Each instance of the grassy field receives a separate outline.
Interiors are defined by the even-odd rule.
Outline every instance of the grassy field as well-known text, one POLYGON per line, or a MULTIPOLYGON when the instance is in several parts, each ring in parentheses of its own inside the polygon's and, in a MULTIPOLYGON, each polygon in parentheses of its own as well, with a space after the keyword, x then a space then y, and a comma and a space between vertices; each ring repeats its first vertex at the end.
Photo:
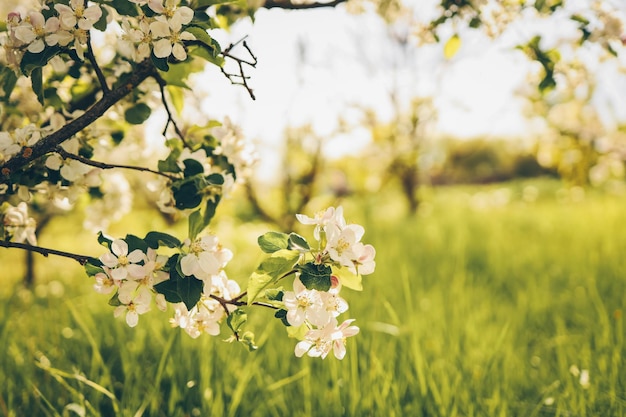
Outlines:
MULTIPOLYGON (((17 286, 21 252, 0 251, 2 289, 0 294, 0 415, 11 416, 390 416, 626 416, 626 375, 623 313, 626 306, 626 196, 556 191, 559 185, 548 181, 484 187, 454 187, 428 191, 420 215, 408 219, 393 198, 344 203, 347 220, 366 225, 365 241, 377 247, 377 272, 365 278, 365 292, 343 291, 362 334, 350 339, 345 360, 294 358, 294 341, 287 338, 281 325, 263 310, 252 323, 261 349, 249 354, 243 347, 227 345, 218 338, 203 337, 196 340, 169 328, 166 315, 156 311, 141 317, 139 327, 130 330, 121 319, 114 319, 106 297, 93 292, 80 267, 62 259, 38 259, 40 282, 32 292, 17 286)), ((252 245, 264 227, 248 226, 236 229, 224 240, 238 252, 253 253, 229 269, 230 276, 244 276, 262 256, 252 245)), ((76 235, 69 244, 100 254, 88 235, 76 235)), ((52 236, 68 223, 63 220, 50 226, 52 236)), ((217 231, 221 234, 233 225, 226 223, 217 231)), ((41 243, 54 244, 53 237, 41 243)))

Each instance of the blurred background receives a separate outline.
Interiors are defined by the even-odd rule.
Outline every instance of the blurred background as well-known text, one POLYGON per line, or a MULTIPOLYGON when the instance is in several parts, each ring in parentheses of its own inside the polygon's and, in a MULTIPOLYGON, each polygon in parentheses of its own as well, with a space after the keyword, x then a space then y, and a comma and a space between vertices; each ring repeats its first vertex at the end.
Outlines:
MULTIPOLYGON (((155 311, 141 317, 135 330, 113 316, 106 296, 96 294, 79 264, 5 249, 0 251, 0 382, 0 415, 269 416, 620 416, 626 414, 626 375, 623 314, 626 290, 625 232, 626 78, 622 43, 580 43, 581 21, 592 8, 599 17, 588 26, 603 29, 625 19, 623 3, 572 1, 548 16, 506 14, 508 2, 348 2, 335 7, 310 10, 259 9, 253 22, 245 18, 226 31, 212 33, 224 46, 245 38, 259 63, 249 74, 256 101, 242 88, 231 85, 215 67, 195 76, 194 100, 182 113, 190 125, 227 116, 256 147, 259 158, 250 179, 222 204, 211 228, 237 259, 226 267, 229 276, 243 284, 263 257, 255 241, 266 230, 309 232, 295 223, 295 213, 311 214, 330 205, 343 205, 347 221, 365 225, 364 241, 377 247, 377 272, 364 278, 364 291, 343 294, 362 334, 350 341, 344 361, 297 359, 281 323, 261 310, 251 322, 261 348, 253 354, 223 342, 229 335, 193 340, 168 325, 169 314, 155 311), (416 28, 438 15, 437 7, 457 4, 495 4, 494 23, 479 30, 452 20, 438 27, 438 42, 416 28)), ((39 245, 99 256, 102 252, 93 231, 84 227, 84 212, 40 213, 39 245)), ((127 203, 125 214, 108 221, 106 232, 113 237, 159 230, 185 237, 185 220, 159 214, 148 190, 127 203)), ((141 130, 141 157, 152 162, 159 154, 164 111, 156 109, 141 130)), ((2 1, 0 14, 29 8, 25 1, 2 1)), ((145 190, 146 177, 138 176, 127 187, 145 190)), ((624 28, 613 29, 623 38, 624 28)))

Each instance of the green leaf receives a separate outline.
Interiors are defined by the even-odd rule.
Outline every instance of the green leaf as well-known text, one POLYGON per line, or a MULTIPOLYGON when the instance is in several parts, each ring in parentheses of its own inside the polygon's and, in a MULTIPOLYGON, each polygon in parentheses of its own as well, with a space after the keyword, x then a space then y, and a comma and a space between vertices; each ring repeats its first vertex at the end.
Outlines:
POLYGON ((180 240, 173 236, 162 232, 151 231, 145 236, 144 240, 150 248, 155 249, 162 245, 166 246, 170 248, 175 248, 180 246, 181 244, 180 240))
POLYGON ((205 29, 197 26, 191 25, 184 30, 194 35, 197 41, 199 41, 211 48, 213 47, 213 39, 208 33, 205 29))
POLYGON ((194 181, 187 181, 176 184, 172 187, 173 195, 176 203, 176 207, 180 210, 194 208, 201 204, 202 200, 202 195, 198 191, 198 184, 194 181))
POLYGON ((143 252, 147 252, 148 246, 146 242, 142 239, 136 236, 128 233, 124 239, 128 246, 128 251, 129 253, 137 249, 138 249, 143 252))
POLYGON ((51 58, 61 52, 60 47, 56 46, 52 46, 50 47, 46 47, 42 52, 38 53, 32 53, 27 51, 23 56, 20 64, 20 68, 23 74, 27 76, 30 76, 33 70, 45 66, 51 58))
POLYGON ((257 269, 249 278, 247 291, 248 293, 248 305, 251 305, 258 296, 270 285, 276 282, 286 274, 292 270, 299 259, 300 255, 298 251, 282 249, 272 253, 270 257, 264 260, 257 269))
POLYGON ((8 67, 3 66, 0 72, 0 86, 2 86, 4 96, 3 97, 3 101, 8 101, 13 90, 17 82, 18 77, 13 70, 8 67))
POLYGON ((102 268, 102 264, 98 259, 94 258, 89 258, 87 262, 84 264, 84 268, 87 275, 90 276, 95 276, 96 274, 104 272, 104 269, 102 268))
POLYGON ((184 159, 183 163, 185 167, 183 172, 185 177, 190 177, 199 174, 204 173, 204 166, 198 161, 194 159, 184 159))
POLYGON ((282 288, 268 289, 264 292, 265 297, 269 300, 272 301, 282 301, 284 295, 284 291, 283 292, 282 288))
POLYGON ((116 292, 109 300, 108 305, 116 307, 122 305, 119 299, 118 292, 116 292))
POLYGON ((42 67, 35 67, 31 73, 32 88, 37 97, 40 104, 44 105, 43 81, 43 76, 42 67))
POLYGON ((444 46, 444 57, 447 59, 451 59, 459 50, 461 46, 461 40, 458 34, 454 34, 454 35, 450 37, 444 46))
POLYGON ((107 26, 108 10, 105 8, 101 8, 102 12, 100 19, 92 26, 96 29, 100 31, 105 31, 107 26))
POLYGON ((171 303, 178 303, 183 301, 178 291, 178 286, 177 284, 180 279, 172 279, 170 274, 170 279, 159 283, 153 286, 158 293, 163 294, 166 300, 171 303))
POLYGON ((153 52, 152 52, 150 57, 152 62, 157 69, 161 71, 167 72, 169 69, 169 65, 167 61, 167 58, 159 58, 155 56, 153 52))
POLYGON ((342 285, 348 288, 358 291, 363 291, 362 278, 360 274, 354 274, 345 267, 337 267, 333 269, 333 275, 337 277, 342 285))
POLYGON ((197 210, 190 214, 188 221, 188 225, 189 239, 194 240, 199 233, 203 230, 205 226, 203 220, 200 210, 197 210))
POLYGON ((130 108, 126 109, 125 114, 125 119, 129 124, 139 125, 143 123, 148 119, 151 114, 151 108, 144 103, 137 103, 136 105, 130 108))
POLYGON ((244 309, 238 308, 230 313, 227 318, 227 324, 231 330, 235 333, 239 333, 242 327, 247 321, 247 314, 244 309))
POLYGON ((277 310, 274 316, 279 319, 280 319, 284 326, 285 325, 287 327, 291 326, 286 317, 287 315, 287 310, 283 309, 279 309, 281 310, 277 310))
POLYGON ((193 277, 186 277, 177 281, 177 287, 178 293, 185 304, 188 310, 192 309, 196 305, 200 299, 202 294, 204 282, 193 277))
POLYGON ((120 15, 131 16, 138 16, 138 9, 136 5, 131 2, 127 0, 112 0, 112 2, 106 4, 110 4, 120 15))
POLYGON ((331 287, 331 274, 332 270, 330 266, 322 264, 317 264, 310 262, 299 267, 300 273, 300 280, 305 287, 310 290, 313 289, 321 291, 328 291, 331 287))
POLYGON ((297 250, 301 252, 307 252, 311 249, 305 238, 293 232, 289 234, 288 250, 289 249, 297 250))
POLYGON ((279 232, 268 232, 258 237, 258 244, 262 251, 266 253, 273 253, 280 250, 288 249, 289 245, 289 235, 279 232))
POLYGON ((219 196, 214 196, 213 200, 207 200, 205 211, 203 217, 204 227, 208 226, 210 223, 216 212, 217 207, 221 199, 219 196))
POLYGON ((190 51, 190 55, 197 56, 219 67, 223 67, 225 62, 224 58, 220 55, 215 56, 212 51, 209 52, 208 48, 199 47, 190 51))
POLYGON ((105 235, 101 232, 99 232, 98 235, 97 240, 99 244, 105 247, 110 250, 110 245, 111 247, 112 240, 104 236, 105 235))

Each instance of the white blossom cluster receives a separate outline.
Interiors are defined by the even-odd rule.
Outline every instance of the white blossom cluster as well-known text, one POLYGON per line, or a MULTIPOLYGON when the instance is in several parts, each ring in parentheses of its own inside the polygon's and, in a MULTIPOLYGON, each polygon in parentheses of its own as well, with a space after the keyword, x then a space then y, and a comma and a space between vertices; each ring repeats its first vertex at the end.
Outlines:
MULTIPOLYGON (((353 318, 339 324, 336 317, 348 310, 348 304, 339 294, 342 287, 340 278, 332 274, 331 279, 331 287, 327 292, 306 288, 297 276, 293 283, 293 291, 285 291, 283 298, 284 306, 287 311, 286 318, 290 325, 295 327, 305 325, 308 329, 303 340, 297 343, 295 349, 296 356, 300 357, 304 355, 324 358, 332 351, 337 359, 342 359, 346 352, 346 338, 357 334, 360 329, 352 324, 353 318)), ((323 247, 316 257, 318 263, 327 262, 336 263, 356 274, 366 275, 373 273, 375 266, 375 248, 371 245, 365 245, 360 241, 364 232, 363 226, 345 223, 342 207, 331 207, 312 218, 301 214, 297 214, 297 220, 306 225, 315 225, 314 236, 323 247)))
MULTIPOLYGON (((150 311, 153 300, 159 310, 165 311, 167 303, 163 294, 157 293, 154 286, 171 278, 166 266, 169 257, 158 254, 156 250, 149 248, 145 251, 137 249, 130 251, 128 243, 122 239, 111 240, 110 251, 99 258, 103 271, 94 275, 95 281, 94 290, 106 295, 116 291, 119 304, 113 312, 116 317, 124 315, 127 323, 130 327, 135 327, 138 323, 139 316, 150 311)), ((214 335, 219 334, 219 324, 228 313, 213 296, 229 299, 240 293, 240 288, 236 282, 228 279, 223 269, 232 256, 232 252, 222 247, 215 236, 210 235, 191 241, 186 241, 181 249, 181 268, 186 280, 196 278, 203 282, 203 289, 200 301, 188 311, 184 303, 175 303, 175 315, 171 322, 173 326, 182 328, 191 336, 195 338, 204 333, 214 335)))
POLYGON ((142 13, 138 18, 125 17, 121 24, 123 32, 121 49, 135 62, 139 62, 149 57, 152 51, 157 58, 166 58, 171 56, 180 61, 186 60, 187 53, 182 41, 196 40, 195 36, 184 29, 191 21, 194 14, 193 10, 185 6, 179 6, 179 0, 129 0, 141 6, 147 5, 155 16, 149 17, 142 13))

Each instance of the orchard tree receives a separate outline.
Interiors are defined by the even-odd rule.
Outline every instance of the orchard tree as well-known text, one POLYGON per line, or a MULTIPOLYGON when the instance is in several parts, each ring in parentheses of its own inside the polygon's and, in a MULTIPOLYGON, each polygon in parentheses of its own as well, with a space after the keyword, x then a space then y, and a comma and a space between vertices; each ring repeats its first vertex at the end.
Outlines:
POLYGON ((232 332, 231 340, 255 349, 254 336, 245 326, 248 314, 266 308, 285 324, 290 335, 298 338, 294 354, 325 358, 331 351, 339 360, 346 354, 345 339, 359 333, 351 318, 340 323, 338 317, 349 308, 339 291, 344 287, 361 290, 361 276, 374 272, 374 247, 361 241, 365 230, 359 225, 347 223, 341 207, 331 207, 311 217, 298 213, 300 223, 313 226, 314 245, 295 233, 269 232, 259 237, 258 244, 267 257, 249 277, 244 289, 223 270, 234 254, 207 230, 221 201, 248 176, 255 155, 236 127, 226 121, 203 120, 192 124, 180 124, 182 109, 192 90, 192 75, 213 64, 234 84, 240 85, 255 99, 246 71, 256 66, 256 57, 244 39, 224 48, 210 34, 248 14, 247 4, 216 2, 212 0, 54 0, 24 14, 9 12, 3 44, 5 54, 0 70, 3 108, 0 137, 0 195, 1 207, 0 246, 68 258, 81 263, 99 293, 108 294, 116 316, 124 316, 129 327, 137 326, 140 316, 155 307, 164 311, 170 303, 173 316, 169 321, 193 337, 220 334, 223 322, 232 332), (129 174, 151 175, 150 186, 157 196, 159 210, 186 218, 188 234, 179 237, 159 231, 130 230, 124 237, 113 237, 101 232, 94 238, 104 247, 101 254, 72 253, 37 245, 37 223, 30 213, 58 207, 65 210, 91 199, 90 226, 103 228, 128 210, 129 174), (156 140, 168 149, 162 158, 141 164, 120 163, 121 155, 131 153, 156 140), (132 127, 142 125, 159 105, 167 116, 160 136, 136 140, 141 132, 132 127))

